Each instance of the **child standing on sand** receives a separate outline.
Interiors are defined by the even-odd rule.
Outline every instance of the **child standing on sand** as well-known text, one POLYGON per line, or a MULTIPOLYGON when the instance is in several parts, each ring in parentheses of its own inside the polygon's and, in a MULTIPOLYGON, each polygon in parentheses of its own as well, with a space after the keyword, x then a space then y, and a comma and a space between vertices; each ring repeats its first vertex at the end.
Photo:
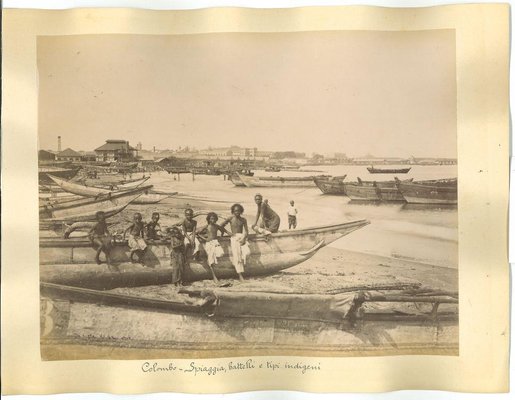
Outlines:
POLYGON ((230 222, 232 236, 231 237, 231 244, 232 256, 231 260, 238 274, 240 281, 244 281, 243 276, 244 268, 247 258, 250 254, 250 249, 247 242, 248 230, 247 220, 240 215, 244 212, 244 208, 239 204, 234 204, 231 208, 231 212, 233 216, 222 223, 221 227, 223 227, 230 222))
POLYGON ((207 256, 207 262, 212 274, 214 282, 218 284, 218 280, 216 276, 214 270, 212 266, 217 264, 218 258, 223 256, 224 252, 217 238, 219 231, 223 237, 224 234, 231 235, 225 228, 217 224, 218 218, 217 214, 213 212, 209 212, 206 218, 208 225, 199 231, 202 232, 206 231, 207 235, 205 239, 206 242, 204 246, 207 256))
POLYGON ((146 251, 147 245, 144 239, 144 224, 142 221, 142 215, 139 213, 135 213, 134 216, 133 223, 126 229, 124 233, 124 238, 128 234, 128 244, 131 250, 130 257, 131 262, 135 263, 134 255, 138 255, 138 262, 144 265, 143 257, 146 251))
POLYGON ((172 269, 172 283, 176 286, 182 286, 182 278, 186 262, 185 257, 185 253, 184 238, 179 228, 175 227, 170 228, 171 240, 171 244, 170 261, 172 269))
POLYGON ((110 265, 110 257, 109 252, 111 247, 112 241, 110 233, 109 233, 105 219, 105 215, 103 211, 98 211, 96 214, 96 218, 97 222, 90 231, 88 235, 89 239, 96 248, 97 252, 95 258, 96 263, 100 265, 101 263, 99 256, 101 252, 104 252, 106 258, 106 262, 109 267, 110 265))

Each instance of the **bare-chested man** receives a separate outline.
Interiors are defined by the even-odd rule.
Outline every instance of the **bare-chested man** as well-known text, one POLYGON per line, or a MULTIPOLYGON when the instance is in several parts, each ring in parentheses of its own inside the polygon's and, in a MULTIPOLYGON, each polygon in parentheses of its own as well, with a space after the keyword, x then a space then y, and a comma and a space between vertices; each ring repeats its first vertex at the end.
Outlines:
POLYGON ((231 237, 231 247, 233 255, 231 260, 238 274, 240 281, 243 281, 243 273, 247 258, 250 253, 250 249, 247 242, 248 230, 247 220, 241 216, 245 209, 239 204, 234 204, 231 208, 232 217, 223 222, 221 226, 223 227, 227 224, 230 224, 232 236, 231 237))

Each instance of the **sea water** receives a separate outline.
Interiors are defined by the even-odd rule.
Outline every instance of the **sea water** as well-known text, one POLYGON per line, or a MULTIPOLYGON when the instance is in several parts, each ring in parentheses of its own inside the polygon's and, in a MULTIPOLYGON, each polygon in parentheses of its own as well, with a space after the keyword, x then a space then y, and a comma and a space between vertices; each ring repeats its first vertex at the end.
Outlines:
MULTIPOLYGON (((152 173, 149 183, 153 184, 156 190, 171 192, 179 192, 182 197, 203 200, 224 218, 230 215, 230 206, 234 203, 241 203, 245 209, 244 215, 251 226, 254 222, 257 210, 253 197, 259 191, 281 218, 281 230, 288 229, 287 212, 290 200, 294 201, 299 213, 297 229, 326 225, 365 219, 371 221, 369 225, 342 238, 330 245, 336 248, 379 255, 420 262, 444 267, 457 268, 458 262, 458 222, 457 207, 449 206, 429 206, 400 203, 355 203, 345 196, 324 195, 317 187, 309 188, 254 188, 236 187, 222 176, 213 176, 182 174, 179 181, 177 176, 162 172, 152 173)), ((363 180, 374 180, 378 181, 391 180, 396 176, 400 179, 412 178, 415 180, 457 178, 457 166, 412 166, 408 174, 370 174, 364 166, 339 165, 337 166, 309 166, 296 171, 268 172, 255 170, 255 176, 267 176, 296 177, 323 174, 337 176, 347 174, 345 181, 356 181, 358 176, 363 180)), ((175 199, 171 198, 165 202, 151 206, 152 210, 164 210, 172 204, 175 199)), ((403 164, 387 168, 406 168, 403 164)))

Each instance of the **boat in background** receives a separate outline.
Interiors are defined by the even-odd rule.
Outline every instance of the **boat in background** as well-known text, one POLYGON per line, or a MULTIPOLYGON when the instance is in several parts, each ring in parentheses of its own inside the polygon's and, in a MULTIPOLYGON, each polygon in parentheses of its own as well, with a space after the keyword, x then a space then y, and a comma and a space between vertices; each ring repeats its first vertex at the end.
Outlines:
POLYGON ((51 223, 60 222, 67 223, 93 221, 96 219, 96 213, 99 211, 104 211, 106 218, 114 215, 120 212, 124 209, 133 201, 142 195, 133 192, 126 196, 121 196, 114 198, 109 198, 80 205, 63 206, 54 208, 52 207, 46 207, 42 211, 40 207, 40 220, 43 224, 53 222, 51 223))
POLYGON ((254 172, 253 172, 249 170, 241 170, 239 171, 233 171, 229 174, 228 175, 229 180, 236 186, 242 187, 246 187, 245 186, 244 182, 240 179, 238 174, 251 177, 254 176, 254 172))
POLYGON ((323 178, 314 178, 314 182, 319 189, 325 194, 338 195, 346 195, 345 188, 344 180, 347 175, 342 175, 344 176, 339 176, 323 178))
POLYGON ((46 201, 40 201, 40 205, 39 209, 40 215, 43 213, 53 213, 59 210, 72 209, 76 209, 79 207, 83 207, 123 198, 131 196, 135 194, 143 194, 143 192, 152 188, 152 184, 147 186, 139 187, 123 191, 112 192, 94 197, 85 197, 76 195, 72 195, 63 197, 59 197, 51 199, 46 199, 46 201))
MULTIPOLYGON (((120 287, 154 285, 171 283, 173 269, 170 265, 170 240, 148 241, 144 259, 145 266, 130 263, 130 249, 125 240, 116 241, 109 253, 113 267, 103 264, 98 266, 95 262, 95 250, 88 239, 40 239, 40 279, 45 282, 96 289, 109 289, 120 287)), ((296 265, 312 257, 317 251, 344 236, 369 224, 368 220, 358 220, 350 222, 299 230, 274 233, 266 237, 252 234, 248 238, 250 252, 244 271, 244 276, 255 276, 272 274, 296 265)), ((224 253, 213 267, 218 278, 237 278, 238 276, 230 258, 232 251, 229 237, 218 237, 219 241, 224 253)), ((205 261, 190 261, 183 273, 183 281, 211 279, 211 273, 205 261)))
POLYGON ((102 188, 91 186, 87 186, 77 183, 65 180, 55 176, 49 175, 52 181, 64 190, 69 193, 70 193, 87 197, 95 197, 101 195, 106 195, 115 191, 104 188, 102 188))
POLYGON ((49 175, 55 176, 59 178, 67 180, 75 177, 80 169, 80 167, 71 168, 67 168, 48 166, 40 166, 38 169, 38 178, 40 184, 53 184, 51 177, 49 175))
POLYGON ((428 180, 411 182, 402 182, 398 180, 396 182, 400 191, 404 198, 408 203, 423 204, 442 204, 457 205, 457 178, 453 178, 451 179, 428 180))
MULTIPOLYGON (((406 201, 400 191, 395 180, 393 181, 363 181, 358 177, 358 183, 346 183, 345 186, 346 194, 351 200, 358 201, 379 201, 402 202, 406 201)), ((410 182, 413 180, 411 179, 404 182, 410 182)))
POLYGON ((327 177, 327 175, 312 176, 306 177, 257 177, 255 176, 251 177, 242 175, 238 173, 238 177, 243 184, 247 187, 263 187, 292 188, 307 188, 316 187, 314 180, 316 178, 323 177, 327 177))
POLYGON ((370 172, 368 173, 376 174, 380 173, 385 174, 401 174, 408 173, 411 169, 411 167, 405 168, 396 168, 398 169, 392 168, 377 168, 373 166, 369 167, 366 168, 370 172))
POLYGON ((72 179, 72 181, 82 184, 86 186, 95 186, 99 187, 106 186, 123 186, 130 187, 130 185, 138 183, 143 180, 147 180, 150 178, 144 176, 140 178, 128 179, 122 177, 110 175, 97 175, 97 178, 84 177, 72 179))

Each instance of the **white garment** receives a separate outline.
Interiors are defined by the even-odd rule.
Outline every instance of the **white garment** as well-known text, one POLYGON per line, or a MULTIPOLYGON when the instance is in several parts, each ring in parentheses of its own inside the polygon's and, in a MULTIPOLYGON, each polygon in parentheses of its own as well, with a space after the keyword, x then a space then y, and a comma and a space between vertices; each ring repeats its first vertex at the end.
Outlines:
POLYGON ((244 265, 245 267, 247 257, 250 255, 250 250, 249 246, 247 242, 243 245, 240 244, 240 240, 244 237, 243 233, 238 233, 231 236, 231 245, 232 255, 231 260, 237 272, 240 273, 244 272, 244 265))
POLYGON ((288 216, 295 216, 299 213, 298 212, 295 206, 291 206, 289 207, 287 212, 288 216))
POLYGON ((131 251, 140 250, 145 250, 147 246, 147 245, 144 239, 138 236, 130 235, 129 233, 128 238, 128 244, 131 250, 131 251))
POLYGON ((184 238, 184 245, 187 246, 193 245, 191 254, 194 255, 199 251, 200 247, 200 243, 198 239, 194 233, 192 232, 187 232, 189 233, 184 233, 185 237, 184 238), (192 240, 193 244, 189 241, 192 240), (194 236, 194 241, 193 239, 194 236))
POLYGON ((207 254, 207 261, 209 266, 212 266, 213 264, 217 264, 218 258, 223 256, 224 254, 223 248, 221 246, 219 242, 215 239, 205 243, 204 247, 207 254))

